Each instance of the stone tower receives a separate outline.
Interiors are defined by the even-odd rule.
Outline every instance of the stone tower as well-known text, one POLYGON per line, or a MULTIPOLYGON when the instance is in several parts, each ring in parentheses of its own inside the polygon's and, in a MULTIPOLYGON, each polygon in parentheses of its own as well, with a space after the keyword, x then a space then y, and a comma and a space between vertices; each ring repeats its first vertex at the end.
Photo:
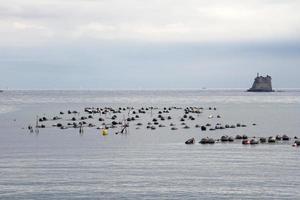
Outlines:
POLYGON ((272 80, 271 76, 267 75, 266 77, 260 76, 259 77, 259 73, 258 73, 252 86, 249 90, 246 91, 251 92, 273 92, 272 85, 272 80))

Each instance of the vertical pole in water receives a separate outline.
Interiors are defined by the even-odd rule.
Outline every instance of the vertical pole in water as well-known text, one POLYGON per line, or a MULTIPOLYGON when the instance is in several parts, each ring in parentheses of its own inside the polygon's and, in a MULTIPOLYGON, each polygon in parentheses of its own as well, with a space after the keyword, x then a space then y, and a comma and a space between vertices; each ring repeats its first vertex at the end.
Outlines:
POLYGON ((82 134, 83 134, 83 127, 81 123, 80 124, 79 133, 82 134))
POLYGON ((39 118, 38 120, 38 116, 36 116, 36 126, 35 133, 38 134, 39 132, 38 126, 39 128, 38 122, 39 118))
POLYGON ((38 126, 38 118, 40 117, 36 116, 36 129, 38 126))

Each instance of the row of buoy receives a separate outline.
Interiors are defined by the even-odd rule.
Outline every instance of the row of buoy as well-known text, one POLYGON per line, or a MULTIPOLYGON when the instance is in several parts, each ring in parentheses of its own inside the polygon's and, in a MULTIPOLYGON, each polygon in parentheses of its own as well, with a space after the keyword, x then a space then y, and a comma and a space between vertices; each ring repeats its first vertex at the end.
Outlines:
MULTIPOLYGON (((141 115, 151 111, 151 119, 146 126, 147 129, 154 130, 158 128, 168 127, 162 123, 164 121, 173 120, 173 116, 169 114, 172 109, 178 110, 183 108, 177 107, 172 107, 160 109, 156 107, 142 107, 136 110, 132 107, 121 107, 117 109, 109 107, 103 108, 85 108, 84 111, 88 115, 79 117, 80 112, 68 110, 67 114, 75 114, 74 116, 68 117, 67 122, 68 120, 67 126, 64 126, 61 121, 53 125, 62 129, 71 128, 79 128, 79 132, 83 133, 83 127, 96 127, 95 123, 88 123, 87 120, 91 119, 97 120, 94 114, 99 113, 100 115, 104 114, 106 116, 99 116, 98 121, 102 122, 102 128, 96 128, 99 129, 103 129, 101 133, 103 136, 108 135, 108 128, 115 128, 119 127, 124 128, 123 123, 128 122, 125 126, 129 126, 129 123, 141 118, 141 115), (122 120, 124 121, 117 120, 119 114, 125 112, 128 116, 122 120), (105 123, 106 119, 111 119, 112 121, 108 123, 105 123), (153 114, 158 117, 152 117, 153 114)), ((234 137, 224 135, 220 138, 216 140, 212 138, 202 138, 198 143, 205 144, 212 144, 216 142, 233 142, 236 140, 242 140, 242 144, 274 143, 279 140, 286 141, 291 139, 286 135, 271 137, 249 138, 245 135, 237 135, 234 139, 234 137)), ((195 117, 203 112, 205 108, 199 107, 187 107, 182 110, 184 111, 183 115, 179 115, 177 119, 180 123, 181 128, 186 129, 192 128, 185 122, 189 120, 194 122, 195 117)), ((247 127, 247 125, 239 123, 233 124, 227 124, 223 125, 219 123, 215 125, 208 123, 203 125, 196 124, 194 127, 199 128, 203 131, 210 130, 209 131, 235 128, 240 127, 247 127)), ((55 116, 51 118, 44 117, 38 118, 37 122, 42 122, 61 120, 65 112, 59 111, 60 116, 55 116)), ((173 121, 169 124, 170 130, 178 130, 178 128, 173 121)), ((195 139, 193 138, 186 141, 186 144, 191 144, 195 143, 195 139)), ((139 129, 143 124, 139 121, 136 125, 136 129, 139 129)), ((37 123, 36 128, 45 128, 45 125, 39 125, 37 123)), ((217 110, 214 106, 207 109, 210 110, 217 110)), ((33 129, 31 125, 28 129, 32 132, 33 129)), ((298 146, 298 140, 295 140, 295 145, 298 146)), ((208 118, 213 118, 213 115, 209 115, 208 118)), ((217 118, 221 118, 221 116, 217 114, 217 118)), ((254 127, 257 124, 253 123, 254 127)))
MULTIPOLYGON (((209 137, 203 138, 198 142, 201 144, 213 144, 217 142, 223 142, 221 143, 229 142, 233 142, 236 140, 242 140, 242 142, 241 143, 245 145, 249 145, 247 144, 253 145, 261 143, 271 143, 269 144, 275 143, 278 141, 288 141, 292 139, 289 136, 285 135, 282 136, 278 135, 275 137, 271 136, 269 137, 265 137, 255 138, 257 137, 248 138, 248 136, 244 135, 237 135, 235 138, 231 136, 223 135, 225 136, 221 136, 221 138, 216 140, 212 138, 209 137)), ((187 144, 194 144, 195 142, 195 138, 190 138, 184 143, 187 144)), ((300 139, 299 141, 297 137, 294 137, 295 140, 293 146, 300 146, 300 139)))
MULTIPOLYGON (((83 110, 91 115, 78 117, 74 116, 66 121, 73 121, 73 123, 68 122, 67 127, 60 122, 56 124, 52 125, 58 127, 62 129, 73 128, 78 128, 82 125, 88 127, 92 127, 96 126, 95 124, 86 122, 83 120, 94 119, 94 116, 90 114, 99 113, 107 113, 111 112, 115 113, 119 113, 122 111, 127 110, 131 111, 131 114, 135 114, 135 116, 128 117, 126 120, 128 122, 134 121, 140 117, 134 109, 135 108, 129 107, 116 109, 110 108, 104 107, 106 108, 86 108, 83 110)), ((152 124, 148 123, 146 127, 148 129, 154 130, 158 127, 159 128, 166 127, 166 125, 158 122, 160 121, 171 120, 172 118, 170 115, 164 116, 161 114, 165 111, 169 111, 173 109, 182 109, 177 107, 170 107, 168 108, 164 107, 162 111, 158 111, 158 118, 152 118, 152 124)), ((204 108, 200 107, 188 107, 184 109, 184 115, 178 120, 182 122, 181 124, 183 129, 187 129, 191 128, 189 125, 185 124, 184 120, 195 120, 195 116, 194 116, 189 113, 198 113, 196 114, 202 113, 204 108)), ((202 131, 210 130, 211 131, 221 129, 241 127, 246 127, 246 125, 238 123, 234 125, 222 125, 218 123, 214 126, 208 123, 206 125, 202 125, 196 124, 194 128, 201 128, 202 131)), ((115 128, 123 122, 119 121, 116 121, 117 115, 115 114, 107 119, 114 120, 110 123, 104 123, 105 118, 101 117, 97 120, 104 122, 101 124, 107 128, 115 128)), ((141 111, 158 109, 153 107, 149 107, 143 108, 143 107, 138 110, 141 111)), ((67 114, 79 114, 79 111, 74 111, 68 110, 67 114)), ((52 119, 50 118, 42 117, 39 121, 42 122, 47 121, 52 119)), ((172 126, 176 126, 171 124, 171 130, 178 130, 178 128, 172 126)), ((52 120, 58 120, 63 118, 55 116, 52 120)), ((216 110, 216 108, 209 108, 209 110, 216 110)), ((41 128, 45 128, 45 125, 41 125, 41 128)), ((61 110, 60 114, 65 114, 61 110)), ((140 129, 139 125, 135 129, 140 129)))
MULTIPOLYGON (((73 122, 69 122, 65 125, 64 125, 60 122, 57 123, 52 125, 53 127, 57 127, 61 129, 74 128, 78 128, 81 126, 89 127, 93 127, 97 126, 93 123, 87 123, 86 121, 82 121, 86 118, 81 117, 81 121, 77 122, 75 118, 71 118, 73 122)), ((221 126, 219 122, 217 125, 213 126, 211 124, 201 125, 197 124, 193 126, 196 128, 200 128, 202 132, 203 131, 207 131, 207 130, 211 131, 227 129, 230 129, 238 127, 246 127, 246 125, 229 125, 221 126)), ((158 123, 155 119, 154 122, 148 122, 146 126, 147 129, 155 130, 157 128, 161 128, 169 126, 171 131, 172 130, 178 130, 179 128, 175 126, 177 125, 175 123, 171 123, 168 125, 166 125, 162 123, 158 123)), ((120 121, 116 121, 114 120, 109 123, 105 123, 105 122, 101 123, 101 125, 106 127, 106 129, 113 128, 117 128, 117 126, 122 124, 122 122, 120 121)), ((187 124, 183 122, 180 125, 182 129, 189 129, 192 127, 187 124)), ((143 124, 139 121, 136 125, 136 129, 140 129, 140 128, 143 124)), ((40 127, 38 128, 46 128, 46 125, 42 124, 38 126, 40 127)), ((103 120, 102 119, 98 121, 105 121, 103 120)), ((127 120, 128 122, 131 120, 127 120)))
MULTIPOLYGON (((36 126, 38 128, 45 128, 56 127, 62 129, 74 128, 79 129, 79 133, 83 134, 83 128, 88 128, 95 127, 99 130, 105 129, 106 131, 99 133, 103 135, 108 135, 108 129, 121 128, 122 133, 127 133, 127 129, 124 129, 124 123, 128 127, 130 123, 136 121, 135 128, 140 129, 143 125, 144 122, 138 121, 142 119, 144 114, 152 114, 146 116, 149 121, 145 124, 145 128, 151 130, 167 127, 173 131, 181 129, 189 129, 193 127, 198 128, 204 131, 222 130, 223 129, 241 127, 246 127, 246 125, 241 123, 231 124, 226 124, 216 123, 215 125, 210 123, 198 124, 195 121, 194 125, 188 123, 188 121, 194 121, 206 110, 217 111, 216 107, 202 108, 204 107, 187 107, 183 108, 173 106, 175 107, 166 107, 162 108, 152 107, 139 107, 141 108, 125 107, 114 108, 110 107, 86 107, 83 111, 84 115, 80 115, 82 112, 75 110, 60 111, 58 116, 50 117, 45 117, 38 118, 36 126), (177 112, 176 117, 170 113, 173 110, 182 110, 184 113, 177 112), (120 114, 123 114, 123 120, 120 119, 120 114), (57 121, 53 124, 47 124, 52 121, 57 121), (101 124, 96 125, 98 120, 101 124)), ((221 116, 216 114, 217 118, 221 118, 221 116)), ((211 114, 208 118, 213 117, 211 114)))

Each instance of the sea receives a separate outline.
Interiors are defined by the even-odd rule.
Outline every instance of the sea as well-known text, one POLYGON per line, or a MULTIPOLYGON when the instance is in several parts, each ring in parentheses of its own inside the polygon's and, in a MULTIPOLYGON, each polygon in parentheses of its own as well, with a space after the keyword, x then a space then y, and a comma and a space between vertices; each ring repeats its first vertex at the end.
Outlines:
POLYGON ((0 199, 10 200, 17 199, 27 200, 58 199, 173 199, 300 199, 300 147, 293 147, 294 137, 300 137, 300 90, 289 89, 270 93, 248 93, 241 89, 206 90, 120 90, 89 91, 35 90, 8 90, 0 93, 0 199), (127 119, 135 109, 152 107, 148 112, 131 122, 125 133, 119 133, 119 128, 108 129, 108 135, 104 136, 98 118, 102 117, 107 121, 111 120, 112 113, 104 114, 97 113, 92 115, 95 127, 85 127, 81 134, 78 128, 61 129, 54 126, 57 122, 50 120, 42 123, 47 127, 36 129, 31 133, 27 126, 35 127, 37 119, 44 117, 51 118, 55 116, 62 117, 62 123, 72 122, 71 118, 89 115, 83 111, 86 107, 105 108, 128 108, 132 110, 118 115, 118 120, 127 119), (278 141, 274 144, 242 145, 241 141, 210 144, 198 144, 203 137, 219 138, 223 135, 234 136, 238 134, 259 138, 286 134, 291 137, 291 141, 278 141), (161 115, 172 116, 171 120, 159 121, 166 127, 157 127, 154 131, 145 126, 158 116, 159 112, 172 107, 177 109, 161 115), (202 112, 194 115, 195 121, 186 119, 184 123, 191 128, 184 128, 180 121, 187 107, 202 108, 202 112), (239 123, 247 126, 204 131, 194 126, 211 124, 213 126, 218 123, 232 125, 239 123), (195 137, 195 144, 186 145, 184 141, 195 137), (177 130, 171 130, 170 123, 176 124, 177 130), (70 110, 79 112, 75 114, 66 114, 70 110), (144 124, 137 128, 137 123, 144 124))

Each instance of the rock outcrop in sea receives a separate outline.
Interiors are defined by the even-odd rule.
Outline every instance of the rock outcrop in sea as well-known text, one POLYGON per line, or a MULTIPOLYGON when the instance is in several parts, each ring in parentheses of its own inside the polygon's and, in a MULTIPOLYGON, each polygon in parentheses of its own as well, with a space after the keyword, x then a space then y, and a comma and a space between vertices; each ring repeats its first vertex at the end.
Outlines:
POLYGON ((271 76, 267 75, 266 77, 260 76, 259 75, 258 73, 256 78, 251 88, 246 91, 251 92, 274 92, 274 90, 272 88, 272 80, 271 76))

